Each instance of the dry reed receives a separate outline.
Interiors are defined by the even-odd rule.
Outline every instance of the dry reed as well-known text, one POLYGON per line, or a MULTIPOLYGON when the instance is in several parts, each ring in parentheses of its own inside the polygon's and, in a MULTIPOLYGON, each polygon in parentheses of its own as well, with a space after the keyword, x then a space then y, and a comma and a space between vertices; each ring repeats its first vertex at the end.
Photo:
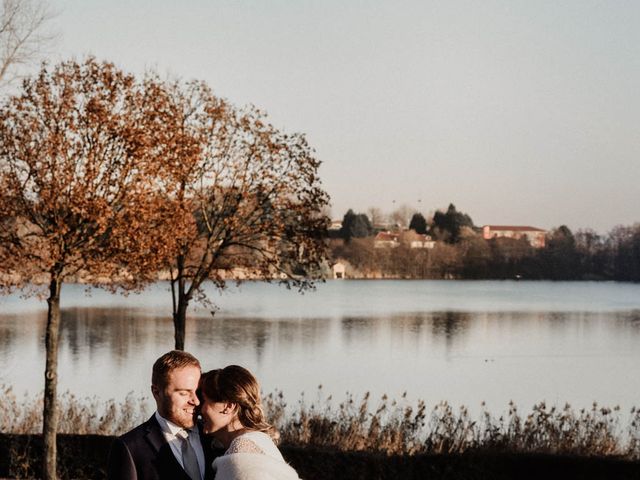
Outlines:
MULTIPOLYGON (((122 402, 117 402, 112 399, 105 401, 95 398, 79 398, 69 392, 64 392, 59 399, 59 406, 60 418, 58 432, 63 433, 111 435, 123 433, 146 420, 148 416, 145 398, 137 398, 130 392, 122 402)), ((4 385, 0 387, 0 432, 25 434, 42 433, 42 414, 43 402, 42 395, 32 398, 25 395, 19 398, 10 387, 4 385)))
MULTIPOLYGON (((350 394, 335 406, 331 396, 323 398, 321 386, 316 401, 307 402, 303 394, 296 407, 288 407, 282 392, 271 393, 264 398, 264 412, 280 433, 281 442, 288 445, 322 447, 346 451, 364 451, 390 454, 411 455, 420 453, 455 454, 473 451, 546 453, 591 456, 611 456, 640 460, 640 409, 631 409, 626 427, 620 424, 621 413, 618 407, 611 409, 594 404, 588 409, 575 410, 567 403, 562 409, 539 402, 523 417, 512 402, 503 416, 495 417, 483 405, 479 417, 472 417, 466 407, 453 408, 447 401, 437 404, 429 412, 423 400, 409 406, 404 395, 397 402, 383 395, 375 408, 368 392, 359 401, 350 394)), ((149 415, 146 409, 147 400, 129 394, 123 402, 103 401, 93 398, 80 399, 67 392, 60 397, 60 433, 115 435, 123 433, 144 421, 149 415)), ((41 431, 42 398, 17 397, 10 387, 0 386, 0 433, 37 433, 41 431)))
POLYGON ((473 451, 524 453, 541 453, 588 456, 612 456, 636 460, 640 459, 640 410, 634 407, 630 411, 626 428, 620 425, 621 412, 618 406, 612 409, 594 404, 588 409, 575 410, 568 404, 559 409, 554 406, 548 407, 544 401, 536 404, 526 416, 522 416, 513 402, 509 403, 507 414, 495 418, 484 405, 478 418, 472 417, 464 406, 455 409, 447 402, 441 402, 428 411, 425 403, 419 400, 416 405, 406 405, 406 393, 398 402, 383 395, 375 408, 371 404, 370 394, 365 394, 359 402, 351 394, 333 409, 331 397, 322 398, 320 389, 318 400, 309 404, 302 398, 294 410, 288 407, 281 392, 268 395, 265 399, 265 410, 280 432, 282 444, 333 448, 345 451, 373 451, 388 454, 412 455, 421 453, 432 454, 457 454, 473 451))

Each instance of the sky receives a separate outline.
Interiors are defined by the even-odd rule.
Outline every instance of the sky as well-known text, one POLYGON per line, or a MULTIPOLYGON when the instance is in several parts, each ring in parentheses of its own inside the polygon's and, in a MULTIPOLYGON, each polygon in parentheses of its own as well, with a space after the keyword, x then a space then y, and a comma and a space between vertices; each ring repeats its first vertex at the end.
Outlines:
POLYGON ((136 74, 149 69, 181 78, 206 80, 218 95, 240 106, 252 104, 267 112, 274 125, 287 132, 304 132, 322 163, 319 176, 331 198, 333 218, 340 219, 349 207, 360 213, 374 206, 388 213, 404 205, 427 216, 451 203, 471 216, 475 224, 528 225, 549 229, 566 223, 571 229, 592 228, 604 234, 617 224, 629 225, 640 221, 640 27, 640 2, 620 0, 397 1, 357 0, 193 0, 189 1, 51 0, 57 15, 52 22, 60 37, 48 58, 52 62, 91 54, 136 74))

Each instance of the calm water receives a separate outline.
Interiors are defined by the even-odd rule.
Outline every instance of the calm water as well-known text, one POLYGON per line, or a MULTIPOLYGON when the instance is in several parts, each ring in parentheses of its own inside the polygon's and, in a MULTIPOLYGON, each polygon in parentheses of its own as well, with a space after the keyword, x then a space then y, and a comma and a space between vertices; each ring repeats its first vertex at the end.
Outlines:
MULTIPOLYGON (((526 410, 535 402, 570 403, 577 407, 588 406, 593 402, 626 408, 640 404, 640 389, 636 370, 640 362, 640 285, 607 283, 407 281, 331 281, 304 295, 273 285, 250 283, 210 296, 218 307, 212 317, 209 309, 193 309, 187 328, 186 346, 208 370, 236 362, 254 371, 267 391, 282 389, 291 404, 297 401, 302 391, 309 400, 317 398, 317 387, 341 400, 348 391, 359 397, 366 391, 398 398, 406 391, 411 402, 421 397, 430 405, 442 400, 477 408, 483 400, 493 412, 502 412, 510 399, 526 410)), ((65 286, 62 295, 63 316, 60 355, 60 390, 68 389, 80 396, 123 399, 129 391, 147 395, 152 361, 173 346, 173 329, 170 317, 170 297, 167 284, 156 284, 140 295, 117 296, 98 290, 86 297, 82 286, 65 286)), ((46 303, 17 296, 0 297, 0 383, 13 385, 17 392, 37 393, 42 389, 46 303)))

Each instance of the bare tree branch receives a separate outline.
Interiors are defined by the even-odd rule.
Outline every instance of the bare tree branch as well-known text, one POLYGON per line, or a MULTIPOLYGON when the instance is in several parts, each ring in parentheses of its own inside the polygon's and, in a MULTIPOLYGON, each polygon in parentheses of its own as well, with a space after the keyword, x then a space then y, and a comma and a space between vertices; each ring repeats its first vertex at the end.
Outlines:
POLYGON ((3 0, 0 9, 0 87, 5 87, 20 77, 20 69, 31 63, 37 62, 45 46, 51 44, 55 39, 57 35, 46 30, 47 25, 55 15, 45 0, 3 0))

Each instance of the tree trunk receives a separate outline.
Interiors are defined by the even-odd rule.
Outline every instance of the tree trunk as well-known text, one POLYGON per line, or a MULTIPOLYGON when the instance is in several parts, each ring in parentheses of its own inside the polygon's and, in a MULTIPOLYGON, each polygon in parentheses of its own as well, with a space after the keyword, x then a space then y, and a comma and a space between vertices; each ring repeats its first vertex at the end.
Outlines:
POLYGON ((173 318, 174 326, 175 348, 177 350, 184 350, 186 327, 186 313, 189 302, 191 298, 186 289, 186 281, 182 275, 184 263, 184 259, 181 255, 178 259, 178 275, 177 285, 178 289, 177 296, 177 307, 175 300, 176 295, 174 293, 174 305, 173 318))
POLYGON ((52 275, 48 303, 47 323, 45 340, 46 346, 46 358, 45 381, 43 415, 43 440, 44 444, 43 467, 43 480, 57 480, 57 448, 56 439, 58 423, 57 384, 57 370, 60 315, 60 291, 61 283, 58 275, 52 275))
POLYGON ((184 350, 186 326, 186 313, 188 305, 188 301, 184 295, 179 295, 177 309, 173 315, 174 326, 175 348, 177 350, 184 350))

